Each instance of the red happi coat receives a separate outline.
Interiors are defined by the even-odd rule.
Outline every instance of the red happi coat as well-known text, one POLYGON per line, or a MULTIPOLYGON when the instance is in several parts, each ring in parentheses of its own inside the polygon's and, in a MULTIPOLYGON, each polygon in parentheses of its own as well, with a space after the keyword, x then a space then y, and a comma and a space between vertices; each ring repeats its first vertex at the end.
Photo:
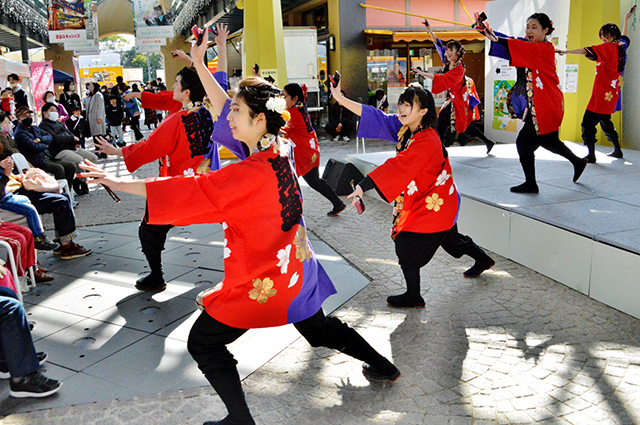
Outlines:
POLYGON ((465 69, 462 63, 460 63, 443 74, 434 74, 432 92, 435 94, 448 90, 453 106, 455 117, 456 133, 463 133, 473 119, 473 114, 469 107, 469 99, 465 77, 465 69))
POLYGON ((173 91, 164 90, 156 93, 143 91, 141 94, 141 101, 143 108, 161 110, 167 110, 171 114, 180 111, 182 107, 182 104, 173 98, 173 91))
POLYGON ((204 132, 200 121, 197 121, 197 111, 184 110, 169 115, 151 134, 147 139, 122 148, 125 164, 129 172, 133 172, 143 165, 162 158, 164 161, 160 176, 174 176, 194 174, 203 160, 203 155, 209 152, 211 131, 204 132))
POLYGON ((449 159, 444 157, 443 147, 436 130, 429 128, 412 135, 408 143, 408 147, 368 174, 385 198, 390 201, 404 193, 403 205, 397 205, 402 209, 393 231, 394 235, 402 231, 421 233, 433 233, 449 230, 456 223, 459 206, 459 194, 453 179, 449 159))
POLYGON ((318 141, 315 130, 311 127, 311 123, 306 121, 298 107, 294 107, 286 109, 289 111, 291 118, 283 130, 286 135, 294 144, 294 155, 296 174, 300 177, 305 175, 314 168, 319 166, 320 156, 318 141))
MULTIPOLYGON (((465 75, 465 80, 467 88, 467 92, 469 96, 472 96, 479 100, 480 98, 477 91, 475 81, 471 78, 465 75)), ((476 121, 481 119, 480 108, 479 110, 479 104, 472 109, 472 116, 471 121, 476 121)))
POLYGON ((528 68, 532 73, 532 98, 539 128, 538 134, 542 135, 558 131, 564 115, 564 100, 556 70, 555 57, 555 48, 551 42, 541 42, 537 43, 508 38, 508 42, 510 58, 510 65, 521 68, 528 68))
POLYGON ((587 107, 589 111, 600 114, 614 114, 619 94, 619 86, 621 78, 621 72, 618 71, 619 57, 619 49, 617 43, 603 43, 604 44, 589 47, 586 49, 595 56, 596 64, 596 74, 591 97, 587 107))
POLYGON ((242 329, 277 326, 304 320, 317 312, 326 298, 336 292, 333 285, 316 258, 308 238, 302 215, 302 201, 297 180, 288 159, 273 145, 262 152, 257 152, 239 163, 229 165, 213 173, 164 179, 147 179, 146 184, 150 224, 164 224, 183 225, 222 222, 225 230, 224 258, 225 276, 223 282, 198 295, 198 303, 210 316, 227 325, 242 329))

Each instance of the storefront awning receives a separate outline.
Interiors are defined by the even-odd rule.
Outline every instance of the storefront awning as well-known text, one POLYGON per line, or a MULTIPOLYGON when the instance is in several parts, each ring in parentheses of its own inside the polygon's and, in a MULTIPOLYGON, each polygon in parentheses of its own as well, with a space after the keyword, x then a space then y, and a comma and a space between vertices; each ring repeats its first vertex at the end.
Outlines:
MULTIPOLYGON (((365 29, 365 34, 370 35, 375 35, 392 36, 394 42, 420 42, 431 41, 430 35, 425 31, 397 31, 373 29, 365 29)), ((460 31, 445 31, 435 32, 436 36, 441 39, 447 41, 451 40, 464 41, 484 41, 485 37, 481 34, 472 30, 464 30, 460 31)))

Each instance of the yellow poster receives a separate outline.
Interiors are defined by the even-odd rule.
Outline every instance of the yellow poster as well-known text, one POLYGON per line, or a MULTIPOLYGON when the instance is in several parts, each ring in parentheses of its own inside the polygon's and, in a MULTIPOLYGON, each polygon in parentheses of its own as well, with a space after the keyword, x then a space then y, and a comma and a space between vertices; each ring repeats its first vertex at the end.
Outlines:
POLYGON ((101 85, 109 85, 110 82, 112 85, 116 85, 116 76, 123 76, 123 68, 120 66, 113 67, 106 67, 84 68, 80 68, 80 75, 82 84, 85 84, 87 82, 97 82, 101 85))

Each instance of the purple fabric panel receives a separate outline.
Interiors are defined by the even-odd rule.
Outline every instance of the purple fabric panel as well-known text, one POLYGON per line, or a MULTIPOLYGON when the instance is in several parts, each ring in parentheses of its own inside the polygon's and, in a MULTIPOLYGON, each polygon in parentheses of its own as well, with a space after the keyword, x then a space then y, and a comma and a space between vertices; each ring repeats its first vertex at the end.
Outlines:
POLYGON ((214 143, 218 143, 231 151, 241 160, 246 159, 246 156, 241 142, 234 138, 231 131, 227 117, 230 111, 231 99, 228 99, 225 103, 224 107, 219 116, 214 128, 211 138, 214 143))
POLYGON ((397 136, 398 132, 402 126, 396 114, 386 114, 372 106, 368 105, 362 105, 362 112, 358 132, 358 137, 386 140, 395 143, 398 141, 397 136))
POLYGON ((226 72, 224 71, 218 71, 213 74, 213 76, 223 89, 225 92, 228 91, 229 86, 228 83, 228 77, 226 72))

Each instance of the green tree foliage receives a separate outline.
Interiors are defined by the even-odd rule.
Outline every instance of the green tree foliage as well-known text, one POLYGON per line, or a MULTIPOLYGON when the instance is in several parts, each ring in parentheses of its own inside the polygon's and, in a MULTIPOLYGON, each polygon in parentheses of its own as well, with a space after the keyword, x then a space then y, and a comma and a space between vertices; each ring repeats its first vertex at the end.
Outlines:
POLYGON ((157 53, 149 53, 149 62, 151 70, 151 78, 148 74, 147 63, 147 57, 146 53, 136 53, 134 46, 132 49, 121 53, 121 63, 123 67, 138 67, 143 69, 144 77, 145 82, 155 78, 155 71, 164 67, 162 55, 157 53))
POLYGON ((122 52, 125 48, 128 43, 127 39, 120 35, 114 34, 116 35, 112 35, 101 37, 99 40, 100 52, 122 52))

